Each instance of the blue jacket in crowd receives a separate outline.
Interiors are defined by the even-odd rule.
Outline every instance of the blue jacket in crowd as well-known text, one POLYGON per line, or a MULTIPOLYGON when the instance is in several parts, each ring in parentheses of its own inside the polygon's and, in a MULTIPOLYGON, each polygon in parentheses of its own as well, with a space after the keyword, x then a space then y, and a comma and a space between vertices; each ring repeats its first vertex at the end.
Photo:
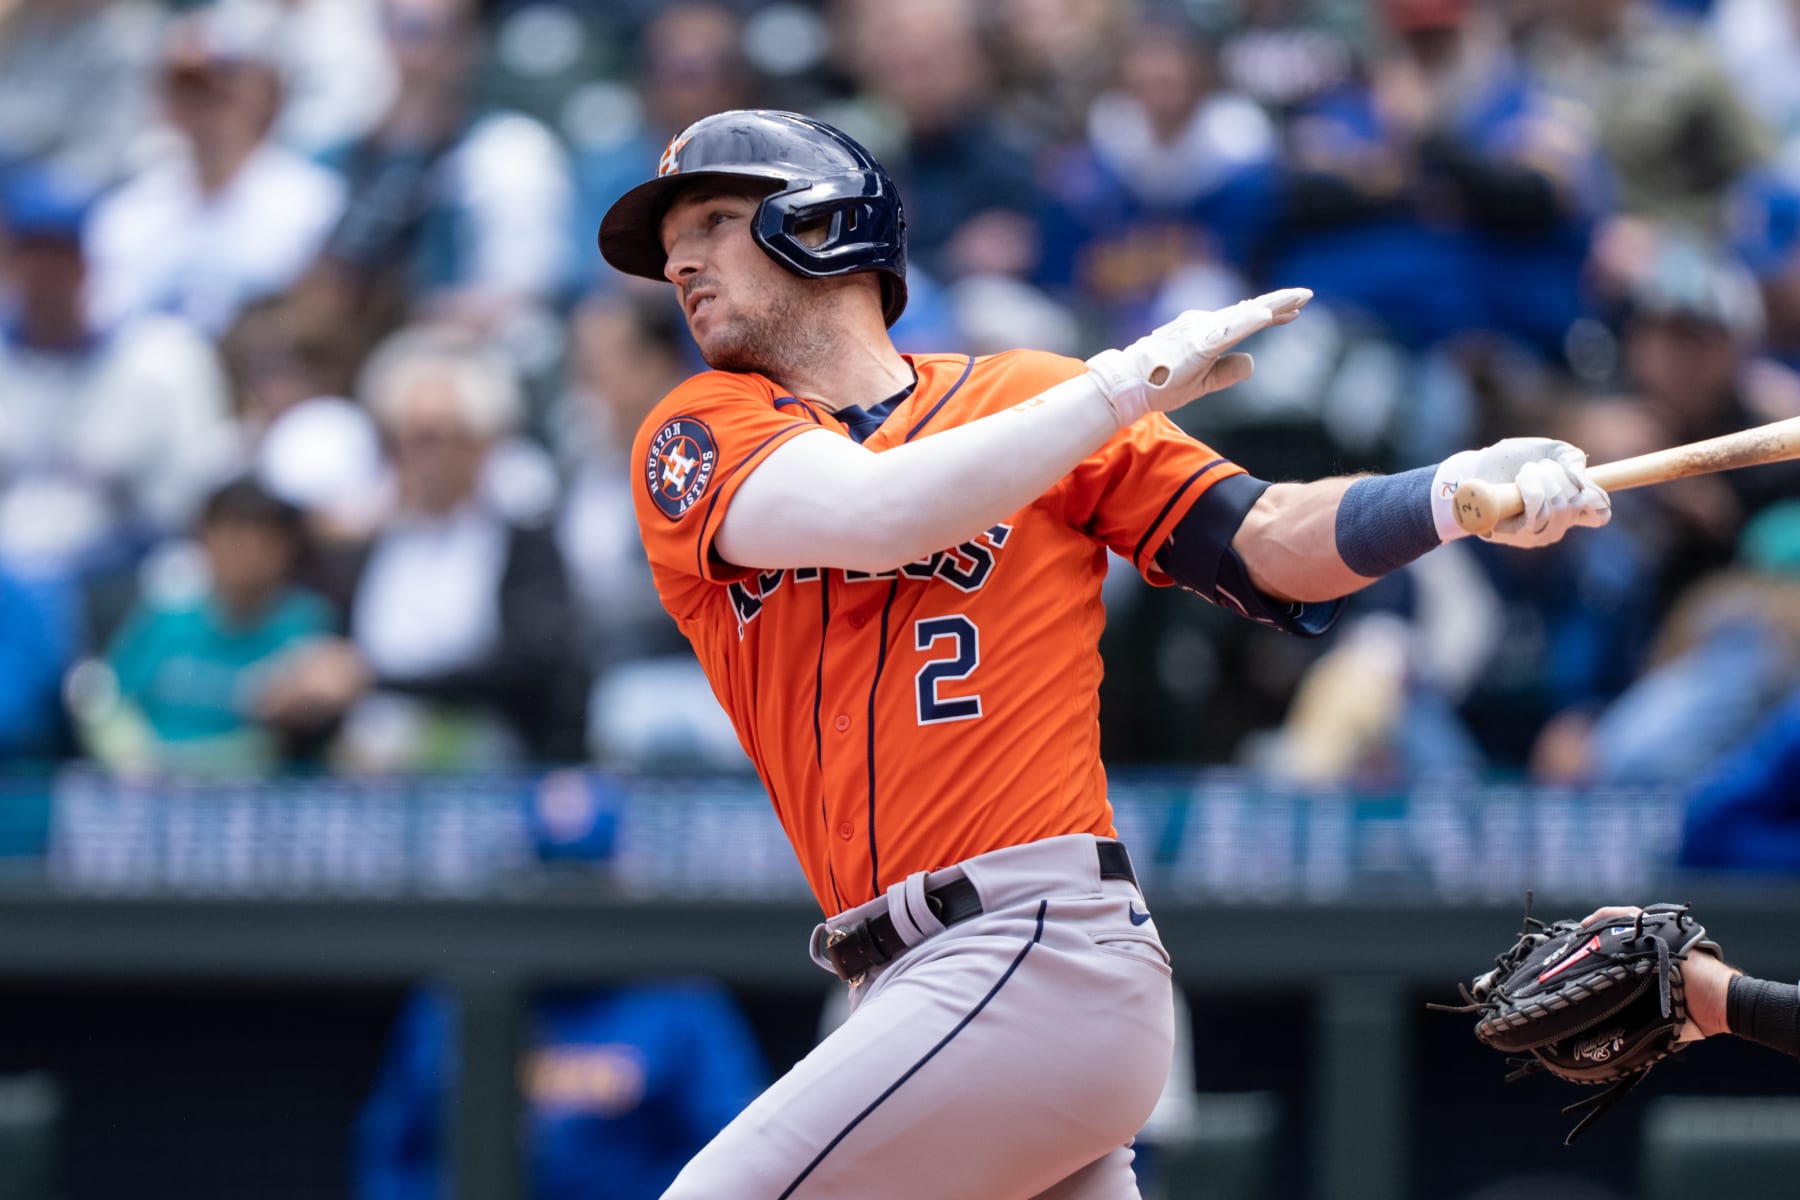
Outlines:
MULTIPOLYGON (((559 994, 534 1003, 521 1075, 528 1117, 531 1194, 534 1200, 656 1200, 688 1161, 765 1086, 766 1070, 752 1031, 728 993, 707 981, 684 981, 559 994)), ((373 1092, 361 1113, 354 1137, 358 1200, 441 1200, 450 1150, 440 1121, 448 1088, 454 1087, 454 1007, 440 990, 422 987, 407 998, 373 1092)))

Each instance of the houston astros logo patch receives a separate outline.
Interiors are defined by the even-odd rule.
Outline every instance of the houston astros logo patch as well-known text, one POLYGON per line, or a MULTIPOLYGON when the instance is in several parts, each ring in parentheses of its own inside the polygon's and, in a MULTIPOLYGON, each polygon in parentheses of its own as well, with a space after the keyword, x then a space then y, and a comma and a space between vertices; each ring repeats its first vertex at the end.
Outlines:
POLYGON ((691 418, 679 417, 666 422, 652 438, 644 467, 645 481, 652 499, 665 516, 678 521, 703 497, 711 481, 717 461, 716 443, 710 430, 704 423, 691 418))

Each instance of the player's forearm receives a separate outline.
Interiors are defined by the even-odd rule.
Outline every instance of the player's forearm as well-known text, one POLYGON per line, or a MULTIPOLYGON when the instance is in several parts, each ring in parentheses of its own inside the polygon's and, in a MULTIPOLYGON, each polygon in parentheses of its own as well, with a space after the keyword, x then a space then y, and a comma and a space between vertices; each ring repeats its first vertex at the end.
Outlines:
POLYGON ((1273 599, 1291 602, 1318 602, 1345 596, 1373 582, 1373 578, 1353 571, 1345 562, 1338 547, 1337 529, 1339 509, 1345 492, 1357 481, 1352 478, 1333 478, 1307 483, 1278 483, 1269 487, 1246 516, 1232 543, 1258 589, 1273 599))
POLYGON ((1567 444, 1539 438, 1513 438, 1476 451, 1461 451, 1437 465, 1391 475, 1270 486, 1247 517, 1232 545, 1260 591, 1279 600, 1308 602, 1329 600, 1349 594, 1466 533, 1455 521, 1453 499, 1461 479, 1510 481, 1518 485, 1524 511, 1486 536, 1521 548, 1554 544, 1572 524, 1604 525, 1610 516, 1610 499, 1585 477, 1585 453, 1567 444))
POLYGON ((1033 502, 1119 431, 1118 420, 1090 376, 1065 381, 1012 408, 876 454, 831 435, 803 434, 775 451, 739 488, 715 540, 719 555, 737 566, 766 570, 816 566, 862 571, 888 570, 963 542, 1033 502))

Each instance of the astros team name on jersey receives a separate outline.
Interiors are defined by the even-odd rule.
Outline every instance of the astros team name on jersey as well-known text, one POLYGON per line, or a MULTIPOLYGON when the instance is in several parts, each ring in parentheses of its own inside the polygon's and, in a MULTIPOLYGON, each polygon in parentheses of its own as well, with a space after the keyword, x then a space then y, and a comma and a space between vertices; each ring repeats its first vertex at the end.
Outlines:
MULTIPOLYGON (((1001 523, 981 532, 976 538, 889 571, 875 573, 839 570, 831 572, 847 584, 898 578, 941 581, 965 593, 978 592, 987 582, 1000 552, 1012 533, 1012 525, 1001 523)), ((766 572, 730 585, 727 590, 736 613, 740 640, 748 623, 758 616, 767 600, 790 579, 796 584, 818 582, 823 570, 815 567, 766 572)))

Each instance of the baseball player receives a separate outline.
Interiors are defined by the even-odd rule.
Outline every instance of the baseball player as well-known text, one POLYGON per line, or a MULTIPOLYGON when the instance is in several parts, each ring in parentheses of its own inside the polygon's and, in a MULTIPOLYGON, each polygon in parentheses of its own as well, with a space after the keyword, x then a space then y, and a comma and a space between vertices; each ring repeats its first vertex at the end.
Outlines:
POLYGON ((625 194, 603 218, 599 247, 617 270, 671 282, 710 370, 682 384, 653 410, 634 441, 636 512, 661 599, 692 643, 766 787, 827 919, 813 932, 811 956, 850 985, 853 1015, 694 1158, 666 1195, 676 1198, 1134 1198, 1129 1142, 1153 1107, 1171 1062, 1170 964, 1111 819, 1097 733, 1101 585, 1110 546, 1155 584, 1183 586, 1252 620, 1305 636, 1325 631, 1344 596, 1458 534, 1448 499, 1464 476, 1519 483, 1526 507, 1495 539, 1535 547, 1610 517, 1608 497, 1585 479, 1582 452, 1548 439, 1514 439, 1400 476, 1269 484, 1179 430, 1163 413, 1251 374, 1240 340, 1295 318, 1311 293, 1290 288, 1215 312, 1190 312, 1131 345, 1079 361, 1039 352, 900 355, 886 334, 906 303, 904 212, 890 177, 861 146, 834 128, 795 113, 735 110, 701 119, 670 142, 654 179, 625 194))

